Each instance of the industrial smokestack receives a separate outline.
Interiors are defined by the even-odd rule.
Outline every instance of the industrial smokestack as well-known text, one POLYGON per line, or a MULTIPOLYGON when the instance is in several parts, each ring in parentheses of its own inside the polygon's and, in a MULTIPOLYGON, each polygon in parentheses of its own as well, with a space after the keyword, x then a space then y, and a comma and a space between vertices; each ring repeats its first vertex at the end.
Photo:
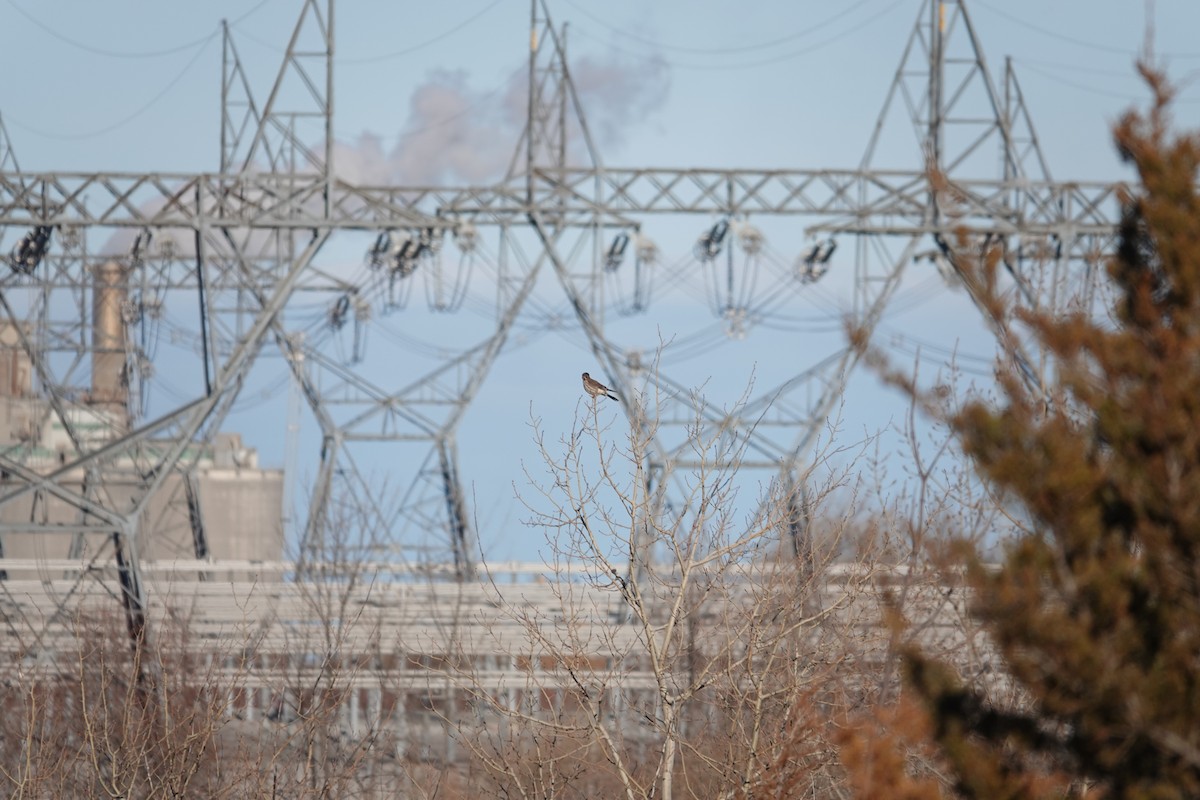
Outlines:
POLYGON ((94 268, 92 375, 90 404, 109 413, 114 421, 123 427, 127 422, 128 378, 126 374, 125 327, 122 312, 128 293, 126 269, 116 261, 109 260, 94 268))
POLYGON ((15 322, 11 320, 2 320, 0 324, 0 397, 28 397, 31 393, 32 381, 32 370, 30 358, 21 343, 21 338, 15 322))

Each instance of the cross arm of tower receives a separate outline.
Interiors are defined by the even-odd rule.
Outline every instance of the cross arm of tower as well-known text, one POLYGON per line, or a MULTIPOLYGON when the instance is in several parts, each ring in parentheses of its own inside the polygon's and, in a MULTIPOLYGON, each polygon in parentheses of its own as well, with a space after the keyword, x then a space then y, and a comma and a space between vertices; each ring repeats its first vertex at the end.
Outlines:
MULTIPOLYGON (((910 234, 932 232, 928 212, 934 182, 925 171, 681 169, 657 168, 603 168, 536 172, 534 203, 584 218, 598 209, 610 214, 671 214, 736 215, 755 214, 827 216, 841 221, 828 224, 846 232, 910 234)), ((1117 221, 1119 184, 1103 182, 1052 182, 1019 177, 1010 179, 955 179, 951 187, 938 189, 939 201, 953 216, 981 232, 1010 233, 1049 233, 1067 224, 1078 234, 1111 232, 1117 221)))
POLYGON ((421 209, 440 200, 428 190, 393 190, 389 198, 339 182, 334 185, 331 209, 326 215, 323 199, 327 184, 316 174, 248 173, 233 175, 182 173, 0 173, 0 225, 54 225, 156 228, 209 226, 216 228, 299 229, 315 228, 376 230, 380 227, 447 228, 457 224, 421 209))
MULTIPOLYGON (((326 187, 319 175, 262 173, 236 175, 151 173, 0 173, 0 225, 100 225, 120 227, 193 227, 200 225, 277 229, 319 227, 373 230, 381 227, 450 228, 465 216, 481 223, 514 221, 527 215, 531 202, 508 183, 489 187, 374 187, 335 182, 328 217, 319 199, 326 187)), ((916 233, 932 231, 928 213, 932 184, 924 171, 798 170, 638 169, 567 169, 559 176, 538 170, 532 206, 555 209, 565 223, 594 224, 597 212, 628 222, 628 214, 690 213, 728 215, 757 214, 831 216, 823 228, 845 232, 916 233)), ((1037 234, 1054 232, 1065 225, 1080 234, 1110 232, 1116 224, 1118 184, 1098 182, 1067 183, 1022 179, 1005 180, 956 179, 951 197, 942 198, 956 220, 980 232, 1037 234)))

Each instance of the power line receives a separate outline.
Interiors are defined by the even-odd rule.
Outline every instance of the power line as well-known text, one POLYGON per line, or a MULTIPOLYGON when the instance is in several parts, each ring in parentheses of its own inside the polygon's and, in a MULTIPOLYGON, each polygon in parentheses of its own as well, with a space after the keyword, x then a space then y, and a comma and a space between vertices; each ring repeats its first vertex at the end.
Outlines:
MULTIPOLYGON (((1029 22, 1015 15, 995 7, 981 0, 974 0, 974 4, 1021 26, 1052 38, 1078 46, 1103 52, 1113 53, 1125 55, 1134 55, 1135 51, 1127 47, 1120 47, 1073 37, 1029 22)), ((1175 58, 1200 58, 1200 53, 1170 53, 1162 54, 1175 58)))
MULTIPOLYGON (((493 2, 471 16, 447 30, 435 36, 410 46, 398 50, 376 55, 359 57, 349 57, 339 56, 335 57, 335 63, 339 65, 353 65, 377 62, 395 58, 415 52, 437 43, 460 31, 476 21, 504 0, 493 0, 493 2)), ((276 53, 286 53, 285 48, 244 31, 239 31, 239 38, 244 39, 276 53)))
MULTIPOLYGON (((99 47, 64 35, 52 26, 45 23, 11 0, 5 0, 11 7, 30 22, 52 37, 83 51, 112 58, 133 59, 156 58, 182 52, 205 44, 214 37, 215 33, 164 49, 149 51, 117 51, 99 47)), ((240 16, 231 24, 235 25, 252 15, 272 0, 261 0, 258 4, 240 16)))
POLYGON ((1139 79, 1139 75, 1131 69, 1120 70, 1116 69, 1100 69, 1090 65, 1079 63, 1071 63, 1038 59, 1031 59, 1023 57, 1013 57, 1013 63, 1024 66, 1031 65, 1045 69, 1084 73, 1095 76, 1106 76, 1130 79, 1139 79))
POLYGON ((482 17, 487 13, 500 4, 504 0, 495 0, 476 13, 444 32, 421 42, 392 52, 371 56, 348 58, 340 57, 335 60, 340 64, 360 64, 377 62, 394 58, 412 53, 439 42, 462 30, 482 17))
POLYGON ((145 104, 127 116, 111 124, 99 129, 82 133, 63 133, 48 131, 23 123, 9 115, 5 117, 16 126, 22 129, 46 138, 69 140, 78 140, 92 138, 106 134, 122 127, 140 116, 152 107, 170 92, 185 76, 207 50, 207 45, 217 37, 217 33, 213 32, 177 75, 145 104))
MULTIPOLYGON (((1048 79, 1078 90, 1101 96, 1114 98, 1128 102, 1136 102, 1139 98, 1128 92, 1122 92, 1107 90, 1056 75, 1052 72, 1038 68, 1025 62, 1023 68, 1048 79)), ((1195 99, 1181 99, 1177 97, 1173 102, 1184 104, 1193 104, 1200 101, 1195 99)))
MULTIPOLYGON (((1055 74, 1054 70, 1077 72, 1084 72, 1091 75, 1106 75, 1114 77, 1123 77, 1137 82, 1141 79, 1136 73, 1111 70, 1094 70, 1088 67, 1048 61, 1023 59, 1013 59, 1023 69, 1067 86, 1091 93, 1125 100, 1129 102, 1135 102, 1139 99, 1133 91, 1123 92, 1101 88, 1055 74)), ((1177 96, 1197 79, 1194 71, 1175 83, 1176 93, 1173 103, 1192 104, 1200 101, 1196 99, 1185 99, 1177 96)), ((1143 81, 1139 86, 1146 88, 1143 81)))
POLYGON ((817 24, 785 36, 757 43, 732 47, 694 47, 671 45, 634 33, 611 24, 594 14, 586 8, 570 0, 562 0, 569 6, 608 30, 626 38, 663 50, 694 54, 719 54, 752 52, 786 43, 810 35, 874 0, 861 0, 817 24))
POLYGON ((260 2, 246 12, 239 16, 229 23, 231 27, 236 26, 254 14, 272 0, 260 0, 260 2))
POLYGON ((608 46, 614 50, 625 53, 640 60, 662 63, 672 67, 684 69, 725 71, 758 67, 785 61, 817 51, 859 32, 885 18, 906 0, 895 0, 878 13, 841 32, 806 47, 760 60, 722 64, 702 64, 681 62, 662 58, 661 54, 649 55, 616 45, 585 33, 579 33, 578 35, 608 46))

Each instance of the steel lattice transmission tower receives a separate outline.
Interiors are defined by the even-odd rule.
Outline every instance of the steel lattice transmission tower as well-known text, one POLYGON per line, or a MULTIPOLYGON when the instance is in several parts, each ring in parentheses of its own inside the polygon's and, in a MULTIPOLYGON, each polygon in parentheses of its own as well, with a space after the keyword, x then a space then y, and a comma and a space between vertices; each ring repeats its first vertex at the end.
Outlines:
MULTIPOLYGON (((644 236, 663 215, 694 217, 706 226, 688 265, 712 279, 712 308, 733 332, 753 327, 761 312, 749 287, 756 277, 776 296, 792 297, 824 273, 835 245, 855 270, 851 317, 868 334, 878 324, 910 263, 927 256, 959 275, 949 243, 960 231, 987 246, 1002 246, 1012 298, 1017 305, 1091 303, 1092 277, 1115 237, 1115 186, 1052 181, 1011 67, 997 81, 989 71, 964 1, 924 0, 863 161, 853 170, 742 170, 608 167, 594 144, 566 57, 566 42, 539 0, 532 4, 527 121, 505 179, 485 187, 355 186, 337 178, 334 142, 334 1, 304 0, 275 82, 261 101, 256 98, 228 29, 224 37, 219 172, 202 174, 28 173, 19 170, 0 125, 0 225, 18 237, 0 286, 1 343, 30 373, 30 390, 13 403, 64 434, 58 449, 48 453, 34 426, 0 453, 0 542, 70 538, 72 555, 108 569, 82 571, 78 581, 105 581, 113 573, 133 634, 142 635, 148 601, 138 567, 152 510, 174 489, 186 509, 192 558, 211 557, 195 476, 264 352, 281 359, 320 430, 321 446, 299 541, 301 559, 326 557, 331 516, 348 505, 373 536, 358 554, 424 562, 462 580, 473 573, 477 545, 457 459, 460 424, 537 290, 555 286, 635 428, 645 431, 652 465, 646 481, 660 515, 687 515, 673 487, 691 457, 686 429, 698 421, 740 451, 740 469, 759 469, 801 497, 808 454, 861 355, 846 345, 800 366, 791 377, 721 410, 642 356, 655 342, 622 342, 613 330, 614 281, 621 282, 634 310, 645 309, 657 253, 644 236), (431 310, 452 318, 461 304, 465 270, 494 290, 495 314, 488 334, 399 374, 381 371, 354 346, 346 358, 331 349, 338 332, 367 330, 375 316, 404 305, 416 280, 424 280, 431 310), (147 414, 140 397, 155 381, 154 365, 137 341, 165 309, 180 309, 198 333, 190 343, 198 367, 174 398, 147 414), (768 265, 756 220, 788 221, 822 240, 795 264, 768 265), (333 238, 358 236, 373 240, 364 270, 340 270, 318 258, 333 238), (362 465, 382 447, 395 454, 392 486, 381 488, 362 465), (100 258, 88 248, 105 235, 124 243, 126 256, 100 258), (880 164, 898 129, 909 156, 899 168, 880 164), (655 398, 655 420, 646 419, 644 397, 655 398), (635 250, 632 266, 620 267, 626 245, 635 250)), ((1034 386, 1042 381, 1039 355, 1015 336, 1000 341, 1034 386)), ((795 503, 795 536, 803 536, 803 500, 795 503)))

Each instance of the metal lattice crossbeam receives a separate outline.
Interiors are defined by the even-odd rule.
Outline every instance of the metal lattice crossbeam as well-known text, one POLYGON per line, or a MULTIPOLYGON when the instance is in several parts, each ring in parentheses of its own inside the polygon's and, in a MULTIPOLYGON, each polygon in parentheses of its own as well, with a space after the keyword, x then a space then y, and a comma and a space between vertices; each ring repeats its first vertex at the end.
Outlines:
MULTIPOLYGON (((510 223, 527 215, 531 206, 513 184, 453 189, 378 187, 336 183, 328 217, 319 201, 325 184, 316 175, 256 174, 229 176, 206 174, 9 174, 0 174, 0 225, 100 225, 118 227, 209 227, 276 229, 327 227, 332 229, 449 228, 465 217, 481 223, 510 223)), ((533 207, 553 206, 566 222, 592 223, 598 212, 619 222, 631 215, 678 213, 734 215, 808 215, 834 218, 822 229, 874 233, 931 233, 945 228, 927 221, 931 184, 927 173, 833 170, 568 169, 556 175, 542 171, 535 172, 533 207)), ((980 232, 1107 234, 1115 227, 1119 183, 1063 183, 1019 180, 955 180, 953 201, 958 216, 980 232)))
MULTIPOLYGON (((587 213, 597 207, 616 214, 683 213, 737 215, 805 215, 833 217, 842 221, 827 226, 848 232, 931 233, 942 228, 928 221, 931 182, 928 173, 843 170, 742 170, 607 169, 601 170, 567 170, 559 179, 549 173, 539 173, 537 201, 548 203, 554 197, 570 212, 587 213)), ((1118 183, 1062 183, 1026 180, 954 180, 955 203, 964 220, 972 220, 972 229, 1000 233, 1054 233, 1068 228, 1077 234, 1110 234, 1116 221, 1118 183)))

